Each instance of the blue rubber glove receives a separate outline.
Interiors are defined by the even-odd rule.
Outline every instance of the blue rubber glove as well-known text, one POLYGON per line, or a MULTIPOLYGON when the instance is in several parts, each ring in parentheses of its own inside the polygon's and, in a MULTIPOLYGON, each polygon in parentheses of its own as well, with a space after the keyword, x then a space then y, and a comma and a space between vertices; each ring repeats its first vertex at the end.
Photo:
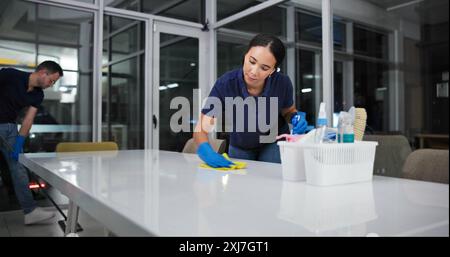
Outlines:
POLYGON ((21 153, 23 153, 23 147, 25 139, 25 137, 18 135, 16 138, 15 143, 13 147, 13 152, 11 152, 11 158, 12 158, 17 161, 18 161, 19 155, 21 153))
POLYGON ((205 143, 201 143, 198 147, 197 153, 202 160, 208 165, 214 168, 225 167, 230 167, 233 163, 214 151, 211 146, 208 142, 203 142, 205 143))
POLYGON ((303 112, 297 112, 296 114, 291 117, 291 124, 293 125, 292 134, 304 134, 308 126, 308 124, 306 120, 306 114, 303 112))

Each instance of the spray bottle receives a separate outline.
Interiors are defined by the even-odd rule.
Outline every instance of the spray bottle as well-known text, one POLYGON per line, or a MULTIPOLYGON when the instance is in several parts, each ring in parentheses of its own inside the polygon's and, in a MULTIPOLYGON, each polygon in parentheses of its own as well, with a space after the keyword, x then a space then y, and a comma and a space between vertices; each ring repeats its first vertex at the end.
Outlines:
POLYGON ((315 142, 318 143, 323 143, 326 136, 327 122, 327 116, 325 108, 325 103, 323 102, 321 102, 319 109, 319 111, 317 121, 315 135, 315 142))

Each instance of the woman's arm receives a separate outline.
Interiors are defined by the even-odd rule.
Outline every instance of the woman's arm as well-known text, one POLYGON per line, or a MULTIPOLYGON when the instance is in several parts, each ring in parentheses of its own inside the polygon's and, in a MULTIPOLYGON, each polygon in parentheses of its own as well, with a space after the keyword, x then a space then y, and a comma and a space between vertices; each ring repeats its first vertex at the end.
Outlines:
POLYGON ((281 112, 282 115, 288 124, 291 123, 291 119, 292 115, 296 114, 297 113, 297 109, 296 109, 295 105, 293 105, 287 108, 282 109, 281 112))
POLYGON ((202 113, 193 133, 194 141, 198 147, 201 143, 208 142, 208 133, 212 131, 214 127, 214 118, 207 116, 202 113))
POLYGON ((214 121, 215 119, 205 115, 201 114, 200 120, 198 122, 193 135, 195 143, 197 144, 197 153, 200 158, 206 163, 210 166, 215 168, 224 167, 230 167, 233 163, 221 155, 214 151, 208 141, 208 132, 211 132, 214 126, 214 121))
POLYGON ((294 105, 292 105, 292 106, 288 108, 282 109, 282 114, 288 124, 291 123, 293 127, 292 128, 292 134, 303 134, 308 131, 312 129, 312 127, 308 125, 307 121, 306 120, 306 114, 303 112, 298 112, 294 105))

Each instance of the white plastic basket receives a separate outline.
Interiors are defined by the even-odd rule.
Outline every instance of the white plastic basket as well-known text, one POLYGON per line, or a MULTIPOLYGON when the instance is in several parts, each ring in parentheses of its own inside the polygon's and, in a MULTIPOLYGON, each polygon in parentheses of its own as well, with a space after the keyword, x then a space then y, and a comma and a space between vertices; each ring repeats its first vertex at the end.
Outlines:
POLYGON ((377 142, 365 141, 355 141, 355 143, 314 144, 303 144, 304 162, 305 166, 306 180, 308 184, 321 186, 351 183, 357 182, 368 181, 372 179, 374 162, 377 142))
POLYGON ((302 145, 314 142, 314 132, 312 131, 296 142, 291 142, 281 141, 277 142, 280 150, 280 155, 282 167, 282 175, 284 180, 297 181, 302 181, 306 180, 304 159, 304 155, 302 145))

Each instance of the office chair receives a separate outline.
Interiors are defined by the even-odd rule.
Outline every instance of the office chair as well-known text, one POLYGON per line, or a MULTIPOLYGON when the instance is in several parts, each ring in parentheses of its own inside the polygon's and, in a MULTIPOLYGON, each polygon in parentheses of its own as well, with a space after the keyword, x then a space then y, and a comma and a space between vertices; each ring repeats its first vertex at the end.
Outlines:
POLYGON ((449 184, 449 150, 427 149, 420 149, 411 153, 407 158, 402 170, 403 176, 405 178, 428 181, 433 182, 444 183, 449 184))
POLYGON ((72 152, 91 151, 117 151, 118 147, 117 143, 113 142, 61 142, 63 143, 59 143, 56 147, 56 152, 72 152))
POLYGON ((411 147, 408 140, 405 136, 401 135, 366 135, 362 136, 364 141, 377 141, 378 145, 376 151, 374 165, 374 174, 379 175, 394 177, 402 177, 402 168, 408 156, 412 151, 411 147))
MULTIPOLYGON (((56 147, 56 152, 59 153, 75 152, 92 151, 116 151, 119 149, 117 143, 113 142, 60 142, 56 147)), ((69 200, 68 216, 73 216, 73 219, 76 225, 70 223, 69 226, 75 226, 76 232, 80 232, 83 231, 82 227, 77 223, 79 210, 79 207, 75 205, 75 203, 69 200)), ((64 218, 64 220, 57 221, 63 231, 67 234, 67 217, 52 198, 44 191, 42 191, 57 209, 64 218)))

